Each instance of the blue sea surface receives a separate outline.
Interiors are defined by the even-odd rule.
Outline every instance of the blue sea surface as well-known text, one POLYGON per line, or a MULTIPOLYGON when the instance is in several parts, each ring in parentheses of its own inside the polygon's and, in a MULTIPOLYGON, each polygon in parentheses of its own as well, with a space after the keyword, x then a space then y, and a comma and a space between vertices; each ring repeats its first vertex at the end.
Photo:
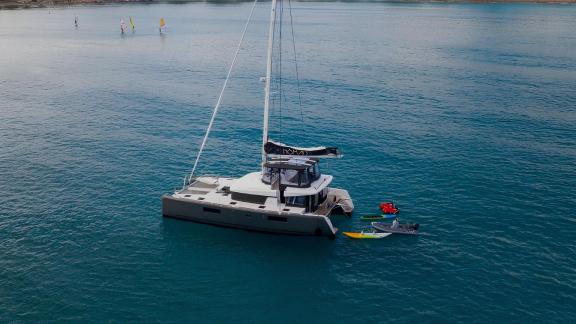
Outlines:
MULTIPOLYGON (((292 2, 300 88, 299 98, 289 23, 283 30, 283 99, 276 92, 270 127, 274 139, 297 145, 340 145, 344 159, 323 161, 323 171, 335 176, 334 186, 348 189, 357 207, 352 219, 334 215, 333 221, 340 230, 367 230, 370 225, 358 216, 377 212, 380 201, 394 200, 401 210, 401 221, 421 223, 422 236, 414 237, 393 235, 381 240, 352 240, 340 235, 335 240, 256 233, 162 218, 160 196, 179 187, 190 170, 252 4, 142 4, 82 6, 0 11, 0 321, 117 322, 383 323, 456 322, 574 322, 576 308, 576 6, 504 4, 404 4, 292 2), (120 36, 120 18, 134 17, 136 30, 120 36), (158 18, 165 17, 169 29, 163 36, 158 34, 158 18)), ((259 3, 199 168, 201 173, 237 176, 259 169, 263 96, 269 3, 259 3)), ((290 21, 286 5, 284 23, 290 21)))

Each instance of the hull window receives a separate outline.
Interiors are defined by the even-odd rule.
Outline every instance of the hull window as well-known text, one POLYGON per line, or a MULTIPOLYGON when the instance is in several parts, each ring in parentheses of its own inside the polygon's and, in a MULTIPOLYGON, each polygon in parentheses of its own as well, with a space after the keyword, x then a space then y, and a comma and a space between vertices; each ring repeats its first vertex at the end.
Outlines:
POLYGON ((220 210, 218 209, 213 208, 203 207, 203 211, 206 212, 220 214, 220 210))
POLYGON ((283 217, 273 216, 268 216, 268 220, 273 221, 283 222, 287 222, 287 218, 283 217))

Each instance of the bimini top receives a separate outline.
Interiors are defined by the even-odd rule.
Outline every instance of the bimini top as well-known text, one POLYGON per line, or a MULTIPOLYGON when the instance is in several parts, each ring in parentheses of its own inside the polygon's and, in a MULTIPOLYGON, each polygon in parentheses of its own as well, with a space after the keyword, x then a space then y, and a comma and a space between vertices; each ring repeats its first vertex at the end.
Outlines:
MULTIPOLYGON (((261 181, 261 172, 254 172, 243 176, 243 177, 233 180, 230 185, 230 191, 233 193, 237 193, 262 196, 273 197, 277 197, 277 190, 272 189, 271 185, 261 181)), ((333 178, 331 175, 322 175, 308 187, 304 188, 292 187, 287 187, 284 193, 284 197, 301 196, 307 196, 316 194, 328 186, 331 182, 333 178)))
POLYGON ((268 161, 263 165, 267 168, 272 168, 290 170, 305 170, 315 165, 318 161, 317 159, 313 159, 305 157, 292 157, 288 158, 276 158, 270 161, 268 161))
POLYGON ((306 148, 289 146, 285 144, 277 142, 269 141, 264 145, 264 149, 267 154, 272 157, 286 157, 297 156, 319 158, 339 158, 343 156, 337 147, 325 147, 325 146, 306 148))

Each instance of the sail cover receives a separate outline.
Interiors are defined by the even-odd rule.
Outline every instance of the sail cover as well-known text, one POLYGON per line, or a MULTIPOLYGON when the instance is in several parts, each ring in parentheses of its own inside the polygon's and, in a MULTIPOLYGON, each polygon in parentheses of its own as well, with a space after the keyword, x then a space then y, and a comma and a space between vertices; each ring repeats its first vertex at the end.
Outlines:
POLYGON ((338 158, 342 156, 340 152, 337 147, 324 147, 326 146, 308 148, 294 147, 278 142, 268 141, 264 146, 265 153, 271 156, 302 156, 318 158, 338 158))

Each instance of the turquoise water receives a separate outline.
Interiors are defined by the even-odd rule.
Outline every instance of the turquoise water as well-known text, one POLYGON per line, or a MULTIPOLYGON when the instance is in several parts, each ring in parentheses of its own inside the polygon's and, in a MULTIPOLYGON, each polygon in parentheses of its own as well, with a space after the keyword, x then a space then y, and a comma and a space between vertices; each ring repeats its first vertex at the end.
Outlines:
MULTIPOLYGON (((323 164, 324 172, 335 175, 335 185, 349 189, 357 208, 354 218, 334 217, 334 222, 342 231, 367 229, 358 216, 376 211, 378 202, 393 198, 402 210, 402 220, 421 223, 423 235, 368 241, 260 234, 162 218, 160 196, 180 185, 194 158, 251 5, 131 5, 58 8, 51 13, 42 9, 0 11, 0 321, 125 321, 290 323, 295 322, 571 322, 576 314, 576 24, 576 7, 557 5, 414 5, 331 3, 293 3, 303 109, 298 104, 294 74, 286 66, 282 125, 277 103, 272 124, 274 138, 303 145, 336 144, 344 148, 345 158, 323 164), (134 16, 137 32, 119 36, 119 19, 134 16), (156 27, 160 16, 166 18, 169 32, 159 37, 156 27), (73 27, 74 15, 79 15, 79 29, 73 27)), ((259 5, 202 162, 200 172, 236 176, 257 169, 262 118, 263 82, 268 4, 259 5)))

